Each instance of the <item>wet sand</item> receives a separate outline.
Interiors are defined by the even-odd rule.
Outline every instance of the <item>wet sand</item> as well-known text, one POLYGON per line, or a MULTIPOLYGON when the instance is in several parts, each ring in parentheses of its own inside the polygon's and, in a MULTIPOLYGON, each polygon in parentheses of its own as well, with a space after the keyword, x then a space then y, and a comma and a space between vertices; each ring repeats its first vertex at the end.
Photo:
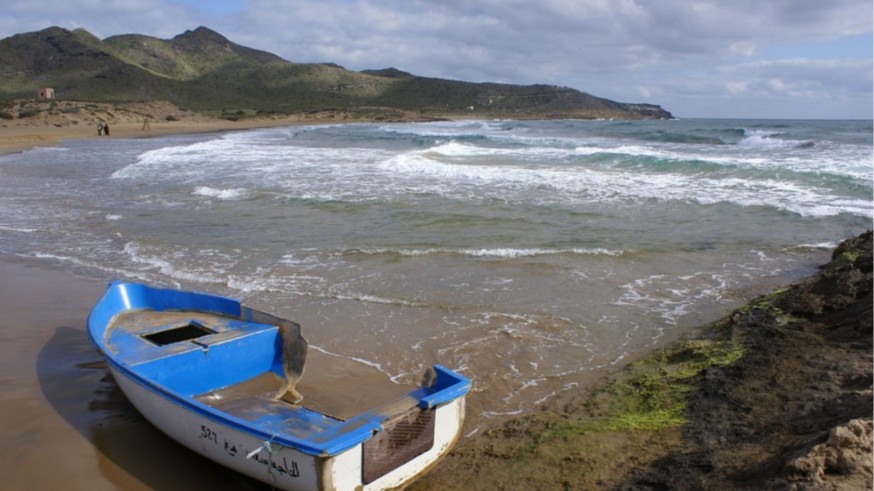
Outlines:
MULTIPOLYGON (((152 426, 132 407, 108 373, 105 364, 89 342, 86 332, 87 315, 111 278, 101 280, 79 276, 46 263, 0 255, 0 381, 0 440, 8 455, 0 461, 0 471, 6 489, 53 490, 154 490, 186 488, 190 490, 269 489, 266 485, 221 467, 181 446, 152 426)), ((336 122, 337 114, 277 116, 232 121, 188 113, 189 120, 164 121, 162 111, 179 111, 159 105, 150 109, 161 118, 144 129, 142 120, 113 121, 110 136, 98 136, 93 121, 86 117, 69 118, 62 125, 44 115, 44 121, 0 125, 0 154, 20 152, 37 147, 52 146, 69 139, 115 139, 155 137, 178 134, 203 133, 336 122)), ((347 414, 349 401, 359 409, 389 400, 411 389, 394 384, 373 367, 310 349, 300 391, 314 403, 333 413, 347 414), (329 386, 346 397, 343 405, 316 389, 329 386)))
MULTIPOLYGON (((105 363, 91 345, 86 333, 87 314, 105 288, 105 281, 77 276, 42 263, 0 256, 0 384, 0 439, 8 455, 0 461, 0 475, 4 476, 4 489, 73 490, 266 489, 270 487, 219 466, 176 443, 151 425, 130 405, 108 373, 105 363)), ((372 368, 311 350, 301 390, 306 395, 312 388, 327 384, 352 392, 352 401, 368 405, 389 393, 397 394, 400 388, 372 368)))
POLYGON ((0 462, 0 470, 6 489, 55 490, 169 489, 183 486, 193 489, 221 489, 229 483, 242 478, 190 452, 166 437, 144 420, 124 398, 107 373, 105 365, 88 340, 84 326, 90 307, 102 292, 105 283, 9 258, 0 258, 0 310, 3 314, 0 324, 0 379, 3 388, 0 409, 0 436, 8 455, 0 462))

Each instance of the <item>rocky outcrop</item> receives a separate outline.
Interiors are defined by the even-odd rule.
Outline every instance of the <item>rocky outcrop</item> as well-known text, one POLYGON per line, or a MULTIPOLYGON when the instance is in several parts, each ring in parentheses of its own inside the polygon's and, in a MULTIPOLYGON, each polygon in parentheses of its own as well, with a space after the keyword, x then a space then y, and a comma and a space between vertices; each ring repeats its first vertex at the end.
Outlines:
POLYGON ((683 428, 683 440, 669 454, 646 468, 633 471, 623 484, 631 489, 649 489, 655 483, 677 489, 871 490, 872 486, 872 416, 874 396, 872 362, 872 232, 867 232, 836 247, 832 259, 816 276, 759 299, 732 314, 727 326, 745 349, 743 356, 729 366, 709 368, 701 377, 699 389, 688 395, 688 422, 683 428))
POLYGON ((440 466, 411 487, 415 490, 459 489, 480 490, 494 489, 739 490, 812 490, 852 491, 872 489, 872 379, 872 232, 844 241, 817 275, 756 300, 711 325, 702 327, 698 338, 679 343, 629 366, 612 380, 569 403, 545 407, 544 411, 511 421, 461 444, 440 466))
POLYGON ((787 480, 792 483, 789 489, 870 489, 872 474, 871 450, 872 446, 872 419, 854 419, 845 424, 839 425, 832 429, 824 443, 814 445, 808 450, 802 450, 801 455, 790 460, 783 468, 787 480), (831 476, 841 476, 836 478, 831 476))

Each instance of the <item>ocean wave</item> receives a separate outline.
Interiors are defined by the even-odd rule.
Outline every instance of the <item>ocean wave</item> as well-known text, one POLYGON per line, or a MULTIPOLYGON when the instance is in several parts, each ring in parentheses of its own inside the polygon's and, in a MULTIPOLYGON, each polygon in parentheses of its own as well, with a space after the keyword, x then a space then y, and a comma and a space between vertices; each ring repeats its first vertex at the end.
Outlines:
POLYGON ((433 306, 435 304, 424 302, 420 302, 395 298, 389 298, 377 295, 369 294, 364 294, 351 292, 337 293, 336 290, 333 294, 324 294, 335 300, 349 300, 359 302, 382 305, 410 308, 425 308, 433 306))
POLYGON ((123 251, 133 263, 139 264, 146 270, 155 270, 167 277, 185 282, 227 285, 227 278, 216 271, 217 269, 214 264, 209 264, 204 268, 198 268, 191 264, 181 264, 184 258, 191 256, 181 250, 168 253, 161 251, 151 254, 147 248, 135 242, 129 242, 124 245, 123 251))
POLYGON ((456 248, 401 249, 379 248, 371 249, 350 249, 339 254, 344 255, 394 255, 412 257, 436 255, 454 255, 484 258, 507 259, 567 254, 582 255, 622 256, 627 251, 619 251, 602 248, 568 248, 560 249, 538 248, 456 248))
POLYGON ((432 154, 436 154, 449 157, 469 157, 494 155, 501 154, 500 150, 462 143, 455 141, 439 144, 429 148, 422 152, 414 152, 426 155, 432 154))
POLYGON ((461 138, 465 137, 482 138, 490 133, 503 131, 503 124, 499 121, 469 120, 461 120, 459 121, 443 121, 419 123, 405 123, 379 126, 379 130, 385 133, 421 136, 428 137, 461 138))
POLYGON ((146 279, 145 277, 139 276, 132 272, 124 269, 113 267, 107 264, 105 260, 92 260, 85 257, 66 255, 66 254, 47 252, 36 252, 26 255, 19 255, 22 257, 28 257, 47 260, 60 263, 87 270, 102 272, 103 277, 109 276, 118 278, 131 277, 139 279, 146 279))
POLYGON ((261 165, 265 162, 273 162, 282 148, 266 144, 269 140, 245 133, 227 133, 220 136, 212 136, 205 140, 179 145, 170 145, 146 151, 140 154, 134 162, 111 173, 113 179, 134 179, 171 180, 179 182, 189 182, 196 179, 222 177, 252 171, 247 165, 261 165))
MULTIPOLYGON (((611 304, 615 305, 646 310, 648 314, 660 317, 666 325, 676 326, 683 317, 694 313, 697 306, 705 302, 717 304, 725 301, 724 295, 733 282, 731 278, 715 272, 700 272, 684 276, 676 276, 659 274, 636 280, 620 287, 625 292, 611 304), (695 285, 693 289, 690 285, 695 285)), ((662 334, 659 330, 658 335, 662 334)))
POLYGON ((435 156, 455 159, 468 158, 501 157, 524 161, 537 157, 544 158, 561 158, 569 155, 571 146, 556 146, 540 143, 533 145, 518 146, 509 148, 477 145, 452 140, 448 142, 438 143, 424 150, 415 150, 407 154, 429 157, 435 156))
POLYGON ((0 230, 10 231, 11 232, 30 233, 34 233, 40 231, 36 228, 20 227, 0 225, 0 230))
POLYGON ((711 134, 703 135, 680 131, 662 130, 655 130, 646 132, 636 132, 630 133, 634 138, 649 142, 680 144, 703 145, 724 145, 725 141, 717 135, 711 134))
POLYGON ((256 194, 244 188, 236 188, 218 189, 205 186, 198 186, 193 190, 192 194, 202 196, 228 201, 244 200, 253 198, 256 194))
POLYGON ((839 196, 821 184, 829 176, 801 166, 796 170, 762 164, 761 168, 724 156, 725 163, 685 161, 658 150, 637 151, 632 145, 618 148, 621 153, 638 153, 649 157, 621 158, 614 163, 573 166, 567 165, 531 166, 496 163, 481 165, 468 161, 453 163, 436 161, 417 154, 402 154, 382 164, 384 170, 393 174, 393 179, 416 178, 404 183, 403 188, 470 201, 472 192, 481 199, 498 199, 510 202, 532 202, 539 205, 580 205, 588 203, 633 202, 652 200, 701 204, 732 203, 743 206, 769 206, 811 217, 834 216, 844 213, 861 216, 872 216, 870 199, 839 196))
POLYGON ((803 148, 808 148, 814 146, 813 142, 809 140, 805 141, 779 139, 768 135, 752 135, 744 138, 736 144, 740 147, 762 149, 780 149, 803 148))
POLYGON ((329 351, 326 349, 314 344, 309 344, 309 348, 315 350, 332 357, 345 359, 371 367, 387 376, 392 382, 397 383, 395 379, 398 377, 390 375, 384 368, 382 364, 358 357, 343 355, 329 351))

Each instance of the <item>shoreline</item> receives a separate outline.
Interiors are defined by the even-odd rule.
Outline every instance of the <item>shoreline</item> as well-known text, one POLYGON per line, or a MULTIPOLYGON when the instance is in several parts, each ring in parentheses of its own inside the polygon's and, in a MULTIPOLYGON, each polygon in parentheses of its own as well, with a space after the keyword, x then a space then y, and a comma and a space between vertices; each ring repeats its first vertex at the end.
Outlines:
POLYGON ((411 491, 445 490, 458 482, 469 483, 464 489, 612 489, 633 490, 680 489, 871 490, 874 422, 872 359, 872 235, 870 231, 842 242, 816 274, 754 299, 721 319, 695 329, 687 337, 625 366, 622 372, 566 401, 546 405, 539 411, 503 424, 456 446, 439 467, 411 485, 411 491))
POLYGON ((94 140, 154 138, 174 135, 215 133, 288 126, 330 124, 330 121, 302 120, 291 118, 274 119, 262 118, 255 118, 244 121, 217 120, 193 122, 160 122, 150 123, 150 129, 142 130, 142 123, 118 123, 111 125, 110 136, 97 136, 95 127, 90 126, 84 127, 79 125, 62 127, 48 126, 24 126, 12 128, 0 128, 0 155, 24 152, 39 147, 53 147, 66 140, 94 140))
MULTIPOLYGON (((411 485, 411 490, 444 489, 462 478, 473 489, 614 489, 651 489, 641 483, 658 483, 674 489, 730 487, 752 489, 802 483, 837 484, 833 489, 861 489, 858 484, 871 481, 871 431, 870 405, 871 383, 871 237, 867 233, 867 252, 846 250, 815 276, 755 300, 724 319, 695 329, 704 337, 683 340, 666 349, 638 354, 644 359, 631 364, 607 382, 490 429, 462 443, 433 470, 411 485), (718 361, 694 377, 689 407, 692 429, 657 422, 618 430, 592 429, 590 422, 622 405, 623 387, 641 388, 639 375, 677 371, 672 362, 701 354, 699 340, 720 340, 728 332, 728 341, 745 345, 742 357, 711 357, 718 361), (819 407, 845 407, 855 412, 861 403, 864 412, 836 428, 831 414, 821 414, 819 407), (751 450, 749 442, 732 454, 732 439, 768 434, 764 449, 751 450), (799 416, 791 413, 785 398, 805 415, 803 437, 781 428, 798 424, 799 416), (826 305, 835 305, 823 313, 802 314, 818 303, 809 292, 819 291, 826 305), (781 396, 779 381, 797 372, 790 395, 781 396), (849 277, 860 289, 851 303, 846 294, 833 288, 845 288, 849 277), (782 314, 766 314, 774 306, 793 311, 792 324, 783 325, 782 314), (774 447, 783 453, 783 467, 768 464, 762 470, 756 462, 773 460, 774 447), (835 450, 833 440, 842 438, 853 448, 835 450), (803 442, 799 449, 785 447, 786 432, 792 442, 803 442), (737 473, 748 477, 749 487, 739 485, 737 473), (842 461, 829 460, 828 453, 842 455, 842 461), (823 352, 827 344, 835 344, 832 354, 823 352), (841 261, 854 263, 853 268, 834 264, 841 261), (846 380, 811 385, 811 381, 846 380), (823 342, 819 335, 839 338, 823 342)), ((44 260, 0 254, 0 308, 5 314, 0 322, 0 378, 4 385, 0 439, 20 450, 0 466, 12 488, 51 489, 165 489, 182 484, 213 489, 252 488, 252 482, 185 449, 156 430, 135 411, 106 372, 105 366, 86 335, 87 313, 104 289, 105 281, 44 260), (54 462, 51 474, 42 471, 49 460, 54 462)))
POLYGON ((333 124, 364 123, 423 122, 446 120, 460 120, 476 118, 477 114, 453 114, 424 116, 418 113, 397 111, 387 115, 375 111, 369 116, 354 115, 344 111, 332 110, 299 114, 241 115, 235 120, 216 117, 180 108, 168 102, 126 103, 114 104, 56 100, 18 101, 18 114, 3 113, 12 119, 0 119, 0 155, 23 152, 34 148, 56 146, 63 140, 96 139, 135 139, 187 134, 203 134, 278 127, 305 126, 333 124), (109 124, 110 135, 97 135, 97 124, 109 124))
MULTIPOLYGON (((570 399, 548 404, 532 414, 510 420, 460 443, 438 466, 410 486, 415 490, 445 489, 462 479, 468 489, 653 489, 647 483, 674 489, 791 489, 804 484, 839 490, 871 489, 871 232, 844 242, 818 274, 754 300, 722 319, 696 329, 697 334, 655 352, 639 353, 642 359, 626 366, 622 372, 570 399), (682 422, 647 413, 618 428, 603 425, 604 417, 616 422, 615 411, 627 411, 627 394, 651 390, 663 380, 670 389, 678 382, 664 374, 686 372, 685 363, 703 358, 707 363, 683 383, 682 422)), ((0 440, 19 450, 0 465, 10 487, 37 489, 167 489, 181 484, 212 489, 252 488, 255 483, 176 444, 141 417, 120 392, 86 335, 87 313, 104 289, 105 282, 44 260, 0 254, 0 379, 4 383, 0 440), (53 473, 44 472, 45 463, 51 461, 53 473)))
MULTIPOLYGON (((166 436, 140 415, 110 376, 105 362, 88 339, 87 319, 91 309, 103 293, 110 278, 77 273, 75 269, 42 259, 0 254, 0 361, 0 441, 16 449, 0 465, 0 471, 9 489, 57 490, 176 489, 263 489, 263 484, 210 461, 166 436)), ((317 387, 329 386, 345 393, 350 404, 367 404, 380 394, 396 397, 399 389, 405 392, 410 388, 394 384, 375 368, 312 350, 307 355, 308 375, 297 388, 318 399, 317 387)), ((340 412, 344 408, 336 405, 331 409, 340 412)))
MULTIPOLYGON (((86 312, 99 296, 102 279, 109 273, 61 261, 41 259, 27 251, 35 246, 15 249, 21 255, 0 256, 0 303, 7 314, 0 323, 5 355, 0 360, 5 391, 4 401, 8 401, 9 421, 0 428, 3 439, 22 453, 12 462, 25 462, 22 469, 11 469, 16 478, 27 473, 28 479, 36 479, 37 455, 44 459, 43 447, 53 448, 49 433, 56 432, 71 446, 79 446, 85 468, 95 465, 86 455, 97 456, 98 470, 106 478, 106 468, 117 468, 119 473, 130 474, 150 488, 162 487, 130 461, 130 452, 112 448, 126 445, 121 442, 130 427, 113 423, 118 419, 139 424, 137 432, 148 427, 136 413, 131 413, 124 399, 91 349, 84 328, 86 312), (39 424, 35 427, 25 418, 34 413, 39 424), (51 432, 40 433, 42 426, 52 428, 51 432)), ((586 419, 592 411, 607 412, 603 405, 615 404, 616 389, 604 389, 594 381, 561 398, 549 401, 523 396, 528 401, 538 400, 535 407, 509 422, 484 425, 464 435, 473 438, 459 446, 458 457, 450 457, 422 480, 422 485, 444 474, 451 477, 442 490, 460 478, 465 482, 478 482, 507 489, 515 487, 586 489, 606 487, 598 482, 580 483, 579 469, 599 465, 615 472, 614 468, 636 469, 642 477, 623 481, 632 490, 637 482, 659 482, 670 488, 702 488, 693 481, 704 482, 715 472, 725 475, 726 463, 740 461, 744 455, 705 455, 727 437, 716 433, 717 429, 730 430, 728 437, 774 433, 771 427, 758 428, 752 424, 766 420, 756 413, 754 421, 742 421, 738 424, 723 423, 733 417, 742 416, 760 407, 780 416, 795 408, 748 402, 740 406, 730 406, 723 414, 716 411, 692 431, 682 430, 698 439, 696 446, 684 441, 685 436, 669 426, 681 416, 673 405, 659 418, 644 418, 634 423, 645 427, 643 431, 599 431, 596 439, 581 442, 575 438, 580 431, 590 429, 586 419), (683 486, 672 480, 681 472, 672 462, 680 462, 693 472, 704 472, 704 476, 691 476, 683 486), (652 459, 662 460, 662 465, 642 474, 641 464, 658 465, 652 459), (532 461, 526 456, 533 453, 546 459, 532 461), (645 456, 635 453, 637 448, 650 448, 645 456), (612 453, 604 451, 611 444, 621 447, 612 453), (467 468, 475 470, 469 479, 462 476, 467 468), (592 454, 599 454, 601 461, 591 462, 592 454), (570 442, 570 447, 545 446, 570 442), (649 446, 654 440, 660 445, 653 451, 649 446), (486 466, 496 462, 494 473, 486 466), (514 481, 501 481, 503 474, 514 481), (534 480, 556 478, 553 482, 534 480)), ((26 137, 15 143, 29 148, 27 137, 37 141, 48 141, 67 130, 76 134, 72 142, 60 137, 54 143, 64 141, 62 149, 78 147, 74 139, 112 138, 147 138, 174 134, 236 131, 273 126, 332 124, 354 122, 335 114, 298 121, 288 118, 264 117, 237 122, 221 120, 194 120, 195 115, 187 114, 193 120, 152 123, 152 129, 145 132, 133 113, 126 122, 112 122, 112 136, 85 135, 84 130, 96 126, 92 122, 75 124, 59 122, 47 124, 30 122, 17 129, 26 137), (37 129, 52 133, 49 138, 27 131, 37 129)), ((696 401, 700 405, 712 405, 725 395, 732 383, 747 384, 739 375, 758 373, 765 364, 743 366, 733 348, 735 339, 747 336, 748 326, 729 324, 727 329, 710 332, 711 337, 718 338, 727 330, 730 334, 727 352, 704 355, 720 361, 702 374, 707 392, 696 401)), ((767 310, 753 303, 733 313, 740 321, 764 323, 766 337, 760 337, 759 344, 775 349, 766 356, 783 357, 776 350, 778 340, 795 339, 795 330, 812 339, 821 335, 819 324, 826 325, 831 319, 820 318, 815 305, 797 317, 817 320, 814 324, 799 322, 788 327, 779 324, 783 320, 767 318, 767 310)), ((828 388, 848 385, 858 392, 865 390, 864 382, 870 379, 870 372, 848 375, 838 369, 848 365, 834 355, 827 367, 815 365, 815 358, 778 371, 770 369, 770 376, 778 378, 801 372, 805 381, 820 380, 828 388)), ((657 348, 643 347, 628 350, 632 353, 605 378, 627 379, 626 372, 636 372, 641 365, 625 363, 630 360, 656 360, 656 382, 671 378, 662 373, 672 373, 671 365, 659 364, 657 359, 693 359, 701 355, 697 337, 687 350, 653 355, 657 348)), ((806 415, 824 410, 818 400, 820 394, 791 401, 805 411, 792 417, 807 424, 806 415)), ((8 157, 6 161, 56 159, 75 165, 63 153, 48 151, 8 157)), ((686 331, 690 337, 712 328, 701 325, 714 317, 697 311, 698 322, 689 322, 686 331)), ((160 456, 150 468, 161 470, 162 479, 179 471, 175 466, 159 462, 160 456)), ((161 444, 135 445, 142 453, 166 454, 161 444)), ((134 139, 126 139, 111 144, 87 143, 87 147, 136 146, 134 139)), ((651 389, 658 384, 649 379, 632 379, 631 386, 651 389)), ((750 392, 769 393, 773 384, 752 381, 760 384, 750 392)), ((795 275, 792 279, 775 280, 767 285, 781 287, 801 276, 795 275)), ((600 478, 601 482, 618 482, 614 474, 600 478)), ((805 348, 810 353, 818 352, 822 343, 805 348)), ((756 294, 772 289, 759 282, 756 294)), ((37 213, 21 213, 25 223, 37 213)), ((569 365, 580 366, 572 351, 569 365)), ((834 401, 823 396, 821 400, 840 405, 848 401, 834 401)), ((823 441, 821 434, 803 436, 823 441)), ((867 272, 860 272, 870 280, 870 259, 867 272)), ((665 337, 661 346, 675 343, 665 337)), ((801 297, 787 304, 803 304, 801 297)), ((512 394, 498 386, 498 394, 512 394)), ((857 348, 838 346, 844 352, 857 348)), ((49 195, 38 195, 39 199, 53 199, 49 195)), ((870 334, 867 360, 870 367, 870 334)), ((115 481, 116 488, 130 488, 115 481)), ((804 270, 809 274, 815 269, 812 265, 804 270)), ((786 417, 771 424, 778 427, 786 417)), ((59 221, 57 227, 66 228, 65 222, 59 221)), ((92 261, 104 261, 98 254, 92 261)), ((116 109, 112 117, 121 118, 116 109)), ((844 315, 843 322, 853 317, 844 315)), ((108 110, 101 113, 109 118, 108 110)))

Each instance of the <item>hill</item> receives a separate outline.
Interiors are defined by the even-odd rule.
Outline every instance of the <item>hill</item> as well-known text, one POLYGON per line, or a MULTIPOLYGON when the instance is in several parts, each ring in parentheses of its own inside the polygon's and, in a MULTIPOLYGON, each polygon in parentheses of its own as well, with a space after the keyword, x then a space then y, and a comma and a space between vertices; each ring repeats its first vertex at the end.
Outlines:
POLYGON ((525 86, 493 83, 476 83, 416 76, 394 68, 356 72, 333 64, 293 63, 273 54, 235 44, 217 32, 202 26, 167 40, 136 34, 117 35, 101 40, 83 29, 69 30, 53 27, 41 31, 19 34, 0 40, 0 100, 30 99, 39 87, 53 87, 58 99, 95 102, 132 102, 169 101, 181 107, 203 112, 224 112, 299 113, 323 111, 414 111, 423 116, 467 115, 493 117, 557 117, 637 119, 672 118, 671 114, 656 105, 622 103, 594 96, 571 88, 546 85, 525 86))

